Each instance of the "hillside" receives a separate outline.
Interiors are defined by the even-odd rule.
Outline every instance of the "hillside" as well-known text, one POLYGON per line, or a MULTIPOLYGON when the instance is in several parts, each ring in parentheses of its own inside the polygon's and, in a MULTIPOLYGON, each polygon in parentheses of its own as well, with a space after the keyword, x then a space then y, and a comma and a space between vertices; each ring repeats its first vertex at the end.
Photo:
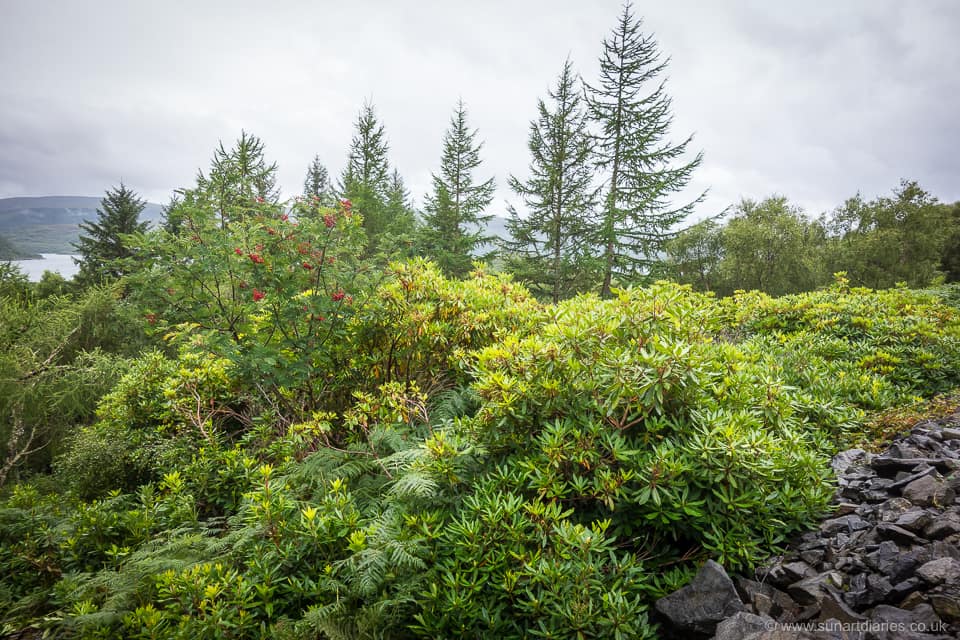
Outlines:
POLYGON ((41 257, 38 254, 33 254, 23 251, 8 239, 2 235, 0 235, 0 261, 13 260, 33 259, 41 257))
MULTIPOLYGON (((72 243, 78 240, 79 224, 86 220, 96 220, 100 197, 60 196, 44 196, 40 197, 20 197, 0 199, 0 233, 5 237, 23 254, 30 256, 41 253, 73 253, 72 243)), ((162 210, 159 204, 148 203, 141 217, 153 224, 159 223, 162 210)))

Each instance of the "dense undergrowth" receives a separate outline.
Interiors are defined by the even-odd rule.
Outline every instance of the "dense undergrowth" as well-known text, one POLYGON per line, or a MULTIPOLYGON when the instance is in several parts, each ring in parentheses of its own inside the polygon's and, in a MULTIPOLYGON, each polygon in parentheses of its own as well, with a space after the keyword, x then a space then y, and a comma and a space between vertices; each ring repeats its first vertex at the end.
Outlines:
MULTIPOLYGON (((463 281, 445 279, 429 262, 411 261, 367 271, 355 261, 357 220, 348 209, 300 215, 296 223, 268 207, 222 229, 197 206, 188 233, 154 239, 148 247, 157 266, 138 282, 136 306, 161 342, 141 352, 76 347, 55 374, 78 376, 99 401, 91 420, 89 398, 53 434, 71 433, 41 458, 34 474, 8 486, 0 510, 0 612, 4 633, 32 627, 58 638, 654 637, 657 629, 645 613, 652 599, 682 584, 698 561, 711 556, 732 567, 749 567, 825 512, 831 493, 828 456, 859 436, 867 415, 956 387, 960 381, 960 318, 932 292, 850 289, 841 277, 830 289, 778 299, 751 291, 720 300, 667 282, 621 291, 611 300, 586 296, 543 306, 509 278, 478 269, 463 281)), ((5 353, 5 382, 31 374, 5 353)), ((14 326, 5 324, 4 345, 28 344, 14 326)), ((6 298, 5 313, 30 315, 25 301, 6 298)), ((34 360, 60 347, 55 342, 29 351, 34 360)), ((121 319, 131 303, 106 296, 121 319)), ((30 395, 18 407, 45 406, 30 395)))

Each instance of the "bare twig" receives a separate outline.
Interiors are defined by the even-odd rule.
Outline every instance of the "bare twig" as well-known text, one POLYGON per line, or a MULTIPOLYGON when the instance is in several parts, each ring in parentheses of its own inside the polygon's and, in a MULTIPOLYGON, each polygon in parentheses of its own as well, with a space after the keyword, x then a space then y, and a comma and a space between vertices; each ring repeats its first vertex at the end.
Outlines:
POLYGON ((24 382, 39 375, 48 369, 56 359, 64 350, 72 337, 81 329, 79 324, 66 335, 60 345, 55 348, 49 355, 46 360, 37 367, 20 377, 18 382, 24 382))
POLYGON ((15 407, 12 411, 12 417, 13 427, 7 447, 8 451, 7 456, 0 470, 0 488, 4 485, 7 478, 19 462, 34 453, 44 448, 49 443, 44 443, 31 448, 36 437, 37 428, 35 424, 31 426, 29 434, 24 441, 26 430, 24 426, 20 409, 15 407))

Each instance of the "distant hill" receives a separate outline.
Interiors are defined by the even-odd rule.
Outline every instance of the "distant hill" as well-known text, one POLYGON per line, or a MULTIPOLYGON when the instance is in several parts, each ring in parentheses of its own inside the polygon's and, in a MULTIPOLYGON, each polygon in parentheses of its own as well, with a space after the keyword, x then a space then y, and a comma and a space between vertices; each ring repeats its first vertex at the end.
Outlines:
MULTIPOLYGON (((101 199, 96 197, 62 196, 43 196, 39 197, 17 197, 0 199, 0 235, 4 236, 21 252, 27 254, 52 253, 70 254, 75 251, 71 245, 78 240, 80 222, 96 219, 101 199)), ((155 225, 161 220, 162 208, 159 204, 148 203, 140 218, 155 225)))
MULTIPOLYGON (((24 197, 0 198, 0 236, 8 240, 7 245, 0 245, 0 259, 23 259, 43 253, 56 254, 70 254, 76 252, 72 245, 78 241, 80 222, 96 219, 101 199, 96 197, 68 196, 43 196, 39 197, 24 197), (17 257, 5 257, 4 250, 19 252, 17 257)), ((485 234, 503 239, 510 237, 506 229, 506 218, 495 217, 488 223, 485 234)), ((140 218, 156 226, 161 221, 162 207, 158 204, 148 202, 140 218)), ((478 254, 497 248, 492 243, 478 248, 478 254)))
POLYGON ((32 254, 19 249, 15 244, 5 237, 0 234, 0 261, 34 259, 42 257, 38 254, 32 254))

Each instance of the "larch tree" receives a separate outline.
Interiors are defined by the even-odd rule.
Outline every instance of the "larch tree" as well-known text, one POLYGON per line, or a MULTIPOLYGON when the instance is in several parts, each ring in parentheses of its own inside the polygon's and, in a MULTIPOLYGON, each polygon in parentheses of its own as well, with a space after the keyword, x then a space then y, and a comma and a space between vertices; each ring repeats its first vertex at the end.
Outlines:
POLYGON ((423 241, 425 253, 437 263, 445 274, 452 277, 462 277, 470 271, 473 260, 478 257, 477 252, 491 240, 485 233, 486 223, 494 216, 483 214, 493 199, 495 184, 493 177, 480 183, 475 180, 474 172, 481 165, 480 152, 483 143, 476 142, 477 131, 469 129, 465 105, 459 100, 443 140, 443 147, 439 174, 433 174, 433 191, 426 196, 425 203, 423 241))
POLYGON ((688 162, 683 161, 692 136, 674 145, 666 138, 672 121, 670 99, 665 92, 664 80, 659 79, 669 61, 662 59, 653 36, 641 32, 642 20, 634 18, 629 2, 624 7, 618 23, 610 37, 604 40, 604 51, 600 61, 600 78, 596 86, 587 86, 587 101, 596 130, 595 159, 603 184, 601 212, 594 238, 603 261, 602 295, 609 298, 613 283, 627 283, 647 275, 658 262, 663 243, 673 235, 673 229, 687 217, 703 196, 681 205, 673 205, 667 197, 684 189, 702 158, 700 152, 688 162))
POLYGON ((520 198, 526 210, 524 217, 511 205, 507 227, 511 237, 503 243, 510 270, 538 295, 556 302, 590 286, 598 266, 591 256, 589 240, 597 197, 591 160, 592 145, 581 88, 568 58, 554 88, 549 93, 550 105, 539 99, 537 120, 531 121, 528 145, 531 157, 528 178, 523 181, 511 175, 509 186, 520 198))
POLYGON ((97 212, 97 220, 80 223, 79 241, 74 246, 81 258, 74 259, 80 268, 77 278, 80 282, 88 284, 120 278, 129 271, 134 253, 127 239, 128 235, 147 232, 148 223, 138 221, 146 203, 133 190, 129 189, 121 182, 120 186, 107 191, 97 212))
POLYGON ((263 142, 256 136, 242 131, 240 137, 232 148, 226 149, 221 141, 214 153, 209 172, 206 176, 202 171, 198 173, 195 196, 201 195, 213 204, 224 227, 232 221, 242 218, 255 209, 254 205, 260 203, 279 203, 280 190, 276 182, 277 164, 266 162, 263 142))

